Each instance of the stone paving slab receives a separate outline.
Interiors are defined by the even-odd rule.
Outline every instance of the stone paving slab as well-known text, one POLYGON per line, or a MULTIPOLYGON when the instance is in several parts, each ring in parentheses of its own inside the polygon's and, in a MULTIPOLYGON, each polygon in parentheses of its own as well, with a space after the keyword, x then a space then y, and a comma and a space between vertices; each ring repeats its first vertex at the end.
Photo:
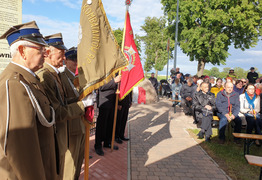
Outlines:
MULTIPOLYGON (((94 149, 95 137, 93 134, 90 138, 90 154, 92 157, 89 161, 89 180, 126 180, 127 178, 127 170, 128 164, 127 166, 128 161, 127 160, 128 144, 127 142, 123 142, 123 144, 116 144, 119 148, 119 150, 114 150, 111 153, 111 149, 105 148, 103 148, 104 154, 105 152, 104 156, 99 156, 96 154, 94 149)), ((84 165, 83 163, 81 174, 79 180, 84 180, 84 165)))

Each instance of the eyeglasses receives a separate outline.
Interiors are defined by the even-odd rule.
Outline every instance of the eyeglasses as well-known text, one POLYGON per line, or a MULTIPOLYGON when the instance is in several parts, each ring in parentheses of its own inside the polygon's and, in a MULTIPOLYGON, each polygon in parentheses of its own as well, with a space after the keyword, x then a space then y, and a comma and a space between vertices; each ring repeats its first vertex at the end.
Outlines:
POLYGON ((39 46, 23 45, 24 47, 28 47, 39 50, 40 51, 45 51, 45 47, 39 46))

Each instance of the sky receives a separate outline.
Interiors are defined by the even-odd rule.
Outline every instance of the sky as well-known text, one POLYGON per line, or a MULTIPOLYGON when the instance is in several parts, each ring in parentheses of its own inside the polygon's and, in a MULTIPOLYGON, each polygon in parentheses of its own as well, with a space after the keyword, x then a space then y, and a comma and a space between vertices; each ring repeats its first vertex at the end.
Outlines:
MULTIPOLYGON (((78 31, 80 15, 82 0, 22 0, 22 19, 23 23, 35 20, 40 28, 40 32, 45 36, 61 32, 63 35, 64 42, 67 48, 74 46, 77 46, 78 36, 78 31)), ((235 49, 231 46, 229 50, 230 56, 227 58, 226 65, 217 66, 221 72, 224 67, 236 68, 234 67, 240 67, 247 71, 252 66, 256 67, 262 73, 262 41, 260 40, 257 45, 253 48, 243 51, 239 49, 235 49)), ((159 17, 163 15, 162 5, 159 0, 133 0, 130 8, 129 9, 131 19, 131 23, 134 34, 143 35, 141 27, 144 23, 144 21, 147 16, 154 17, 159 17)), ((112 29, 123 28, 125 19, 125 0, 102 0, 104 7, 112 29)), ((197 71, 197 62, 190 62, 188 56, 182 52, 178 46, 177 61, 177 67, 180 67, 180 71, 184 73, 188 73, 192 75, 195 75, 197 71)), ((173 67, 174 62, 173 58, 169 62, 169 70, 173 67)), ((210 69, 215 66, 211 64, 207 64, 204 69, 210 69)), ((166 75, 167 67, 165 66, 164 70, 158 74, 166 75)), ((142 51, 141 59, 143 64, 145 63, 142 51)))

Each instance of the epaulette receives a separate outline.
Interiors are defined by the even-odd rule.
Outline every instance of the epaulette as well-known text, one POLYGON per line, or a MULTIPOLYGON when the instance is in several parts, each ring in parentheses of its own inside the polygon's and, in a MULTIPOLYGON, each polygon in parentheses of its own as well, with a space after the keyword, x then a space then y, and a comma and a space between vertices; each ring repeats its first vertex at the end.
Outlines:
POLYGON ((9 80, 14 80, 19 81, 24 78, 22 76, 20 73, 16 72, 15 72, 10 76, 9 80))

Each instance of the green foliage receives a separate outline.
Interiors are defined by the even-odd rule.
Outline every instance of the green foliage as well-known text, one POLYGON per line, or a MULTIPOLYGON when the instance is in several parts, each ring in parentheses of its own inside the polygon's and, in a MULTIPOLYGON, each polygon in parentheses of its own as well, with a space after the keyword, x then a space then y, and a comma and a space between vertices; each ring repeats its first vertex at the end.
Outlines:
MULTIPOLYGON (((226 78, 229 72, 229 70, 232 68, 227 67, 223 68, 222 72, 221 73, 217 67, 213 67, 209 70, 207 70, 205 69, 203 74, 210 76, 222 78, 226 78)), ((247 73, 250 71, 245 71, 244 69, 239 67, 235 67, 234 70, 234 72, 238 79, 245 78, 247 77, 247 73)))
MULTIPOLYGON (((256 45, 262 32, 261 30, 262 18, 262 0, 217 0, 213 1, 193 0, 180 0, 179 9, 179 35, 178 39, 182 51, 190 57, 190 61, 196 61, 216 65, 225 64, 227 58, 229 54, 228 51, 230 45, 234 45, 235 48, 239 48, 242 50, 248 49, 256 45)), ((174 33, 176 14, 176 5, 177 1, 171 0, 160 0, 164 7, 164 11, 167 16, 170 23, 172 24, 168 27, 170 35, 174 33)), ((174 36, 172 36, 173 40, 174 36)))
MULTIPOLYGON (((161 71, 167 63, 168 56, 167 49, 167 45, 168 35, 166 25, 166 19, 162 17, 158 18, 154 17, 146 17, 144 25, 141 26, 142 30, 144 31, 146 35, 145 36, 141 36, 140 38, 143 42, 145 46, 145 51, 146 59, 145 63, 144 68, 145 71, 149 71, 154 67, 157 71, 161 71)), ((172 57, 172 53, 170 53, 170 58, 172 57)), ((174 44, 171 40, 170 44, 174 44)), ((172 51, 172 49, 170 46, 170 51, 172 51)))
MULTIPOLYGON (((117 41, 119 46, 122 47, 123 35, 123 29, 119 28, 115 30, 113 30, 113 32, 115 37, 117 41)), ((134 36, 135 44, 136 44, 139 55, 141 55, 141 41, 138 35, 136 35, 134 36)))

